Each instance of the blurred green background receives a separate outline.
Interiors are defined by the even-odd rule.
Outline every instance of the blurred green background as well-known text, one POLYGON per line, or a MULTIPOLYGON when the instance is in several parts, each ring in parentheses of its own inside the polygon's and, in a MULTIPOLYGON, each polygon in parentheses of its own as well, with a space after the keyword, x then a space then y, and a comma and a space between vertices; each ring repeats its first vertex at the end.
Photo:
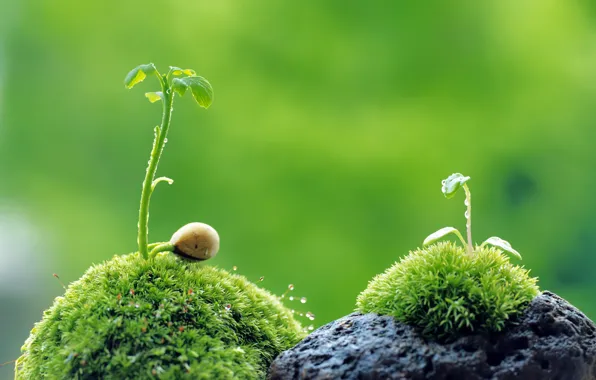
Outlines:
MULTIPOLYGON (((128 92, 123 85, 124 74, 140 63, 155 62, 162 71, 169 65, 193 68, 212 82, 216 93, 213 107, 204 112, 188 96, 177 101, 168 143, 158 173, 176 179, 173 186, 160 185, 151 202, 150 240, 165 241, 179 226, 194 220, 212 224, 220 233, 223 248, 212 264, 232 268, 254 280, 264 275, 263 286, 280 295, 293 282, 295 295, 309 298, 295 309, 316 313, 316 327, 353 311, 356 296, 370 280, 440 227, 451 225, 464 229, 463 194, 448 202, 440 193, 440 181, 456 170, 471 176, 475 241, 497 234, 511 242, 524 256, 523 264, 540 278, 540 287, 557 292, 594 319, 596 315, 596 233, 596 7, 589 1, 520 0, 433 2, 345 1, 194 1, 182 0, 131 2, 120 1, 4 0, 0 14, 0 362, 15 359, 32 325, 63 290, 51 273, 58 273, 65 282, 75 281, 89 265, 135 249, 137 214, 142 180, 161 106, 147 102, 142 93, 158 89, 153 79, 128 92)), ((0 369, 0 378, 12 378, 12 364, 0 369)))

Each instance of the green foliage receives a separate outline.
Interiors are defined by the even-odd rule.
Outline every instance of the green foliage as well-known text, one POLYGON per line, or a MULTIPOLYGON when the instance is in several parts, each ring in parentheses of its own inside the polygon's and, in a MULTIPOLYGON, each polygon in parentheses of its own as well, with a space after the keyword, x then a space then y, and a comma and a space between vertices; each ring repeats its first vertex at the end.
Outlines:
POLYGON ((22 349, 23 353, 17 364, 17 379, 65 378, 92 379, 140 379, 157 377, 164 379, 263 378, 272 359, 283 350, 290 348, 304 336, 301 326, 275 296, 251 283, 242 276, 231 274, 223 270, 180 259, 171 254, 160 254, 153 260, 144 260, 138 253, 124 256, 116 256, 108 261, 90 268, 83 277, 70 286, 64 296, 56 298, 52 307, 45 312, 42 321, 36 324, 22 349))
POLYGON ((469 176, 464 176, 459 173, 454 173, 446 179, 442 181, 442 191, 446 198, 449 199, 453 197, 457 192, 470 178, 469 176))
POLYGON ((159 78, 159 74, 153 62, 148 64, 143 64, 138 66, 129 72, 126 76, 124 81, 126 88, 130 89, 145 79, 147 75, 157 74, 159 78))
POLYGON ((160 90, 159 92, 149 92, 145 93, 145 95, 150 102, 153 103, 154 103, 160 100, 163 100, 163 94, 160 90))
POLYGON ((197 103, 204 108, 208 108, 211 104, 213 100, 213 89, 208 80, 200 76, 197 76, 195 71, 191 69, 184 69, 177 67, 171 65, 167 75, 161 75, 153 63, 139 65, 132 70, 125 76, 124 83, 126 88, 131 89, 137 84, 143 81, 149 75, 156 75, 160 82, 163 91, 153 92, 147 92, 145 95, 151 103, 161 100, 165 100, 164 93, 166 97, 171 96, 169 89, 173 88, 179 95, 183 96, 187 89, 191 89, 192 94, 197 103), (172 78, 172 76, 182 76, 179 78, 172 78))
POLYGON ((450 234, 455 234, 460 240, 465 247, 466 243, 461 233, 454 227, 445 227, 438 230, 427 237, 423 242, 423 246, 425 246, 433 243, 450 234))
POLYGON ((526 305, 539 293, 535 278, 531 278, 528 271, 518 266, 512 265, 502 251, 496 248, 477 248, 473 255, 466 253, 464 249, 450 242, 443 242, 411 252, 396 263, 385 272, 375 277, 357 298, 357 310, 364 313, 375 313, 394 316, 397 320, 421 328, 424 335, 437 338, 451 338, 459 334, 475 331, 493 332, 502 330, 508 322, 521 313, 526 305))
POLYGON ((492 245, 512 254, 519 258, 521 261, 521 256, 518 251, 513 248, 509 242, 495 236, 493 236, 484 241, 480 246, 481 248, 488 244, 492 245))
MULTIPOLYGON (((172 81, 172 86, 176 92, 183 96, 187 89, 190 89, 195 100, 202 108, 207 108, 211 105, 213 97, 213 90, 209 82, 204 78, 197 76, 190 76, 182 78, 174 78, 172 81)), ((173 72, 177 72, 175 69, 173 72)))

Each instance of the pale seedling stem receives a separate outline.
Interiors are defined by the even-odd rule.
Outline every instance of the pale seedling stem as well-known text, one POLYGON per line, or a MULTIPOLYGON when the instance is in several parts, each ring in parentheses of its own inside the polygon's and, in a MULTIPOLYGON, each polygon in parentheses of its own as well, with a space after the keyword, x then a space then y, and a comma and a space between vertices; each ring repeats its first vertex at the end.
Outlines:
POLYGON ((467 243, 468 253, 471 254, 473 253, 473 248, 472 233, 471 226, 472 228, 471 215, 472 210, 471 201, 471 193, 468 186, 464 182, 463 187, 466 197, 465 204, 467 207, 466 214, 467 223, 466 221, 467 237, 467 243))

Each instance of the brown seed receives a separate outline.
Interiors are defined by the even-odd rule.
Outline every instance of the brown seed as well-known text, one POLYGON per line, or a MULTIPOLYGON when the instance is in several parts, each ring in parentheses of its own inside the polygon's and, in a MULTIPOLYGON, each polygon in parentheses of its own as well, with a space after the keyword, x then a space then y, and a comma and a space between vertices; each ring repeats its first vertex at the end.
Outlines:
POLYGON ((206 260, 215 256, 219 249, 219 236, 216 230, 207 224, 195 222, 184 226, 174 233, 169 243, 175 246, 174 253, 189 259, 198 260, 206 260))

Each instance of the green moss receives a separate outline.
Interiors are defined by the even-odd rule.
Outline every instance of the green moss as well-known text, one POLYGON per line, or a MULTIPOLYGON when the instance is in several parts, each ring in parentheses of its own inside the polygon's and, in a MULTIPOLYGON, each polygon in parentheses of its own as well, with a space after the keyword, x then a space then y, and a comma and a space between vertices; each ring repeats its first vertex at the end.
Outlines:
POLYGON ((291 347, 304 337, 303 329, 277 298, 244 278, 213 267, 183 260, 171 254, 160 254, 153 260, 144 260, 137 253, 124 256, 117 256, 106 262, 92 267, 77 281, 70 285, 64 296, 57 298, 33 329, 23 348, 23 354, 17 364, 17 379, 67 378, 84 379, 128 379, 159 378, 166 379, 263 378, 270 363, 278 353, 291 347))
POLYGON ((521 313, 525 307, 539 292, 535 278, 530 278, 527 270, 510 263, 508 258, 498 248, 479 248, 471 255, 466 253, 464 249, 449 242, 442 242, 410 253, 383 273, 375 277, 357 298, 357 310, 364 313, 375 313, 394 316, 397 320, 421 328, 424 335, 437 338, 450 338, 459 334, 475 331, 493 332, 502 330, 510 320, 521 313))

